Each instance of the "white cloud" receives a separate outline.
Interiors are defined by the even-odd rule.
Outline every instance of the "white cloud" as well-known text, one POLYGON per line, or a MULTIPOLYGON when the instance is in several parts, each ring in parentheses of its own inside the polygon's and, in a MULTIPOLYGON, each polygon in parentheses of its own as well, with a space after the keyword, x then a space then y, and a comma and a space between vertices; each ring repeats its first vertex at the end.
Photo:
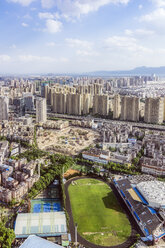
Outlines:
POLYGON ((165 22, 165 9, 163 8, 158 8, 156 9, 152 12, 143 16, 142 16, 140 20, 145 22, 152 23, 154 22, 156 24, 162 24, 162 22, 165 22))
POLYGON ((54 17, 54 15, 52 13, 48 12, 40 12, 38 15, 39 18, 42 19, 53 19, 54 17))
POLYGON ((133 35, 133 31, 129 29, 126 29, 125 32, 125 34, 129 36, 130 34, 130 36, 133 35))
POLYGON ((126 35, 131 36, 135 35, 138 36, 146 36, 153 35, 155 32, 153 30, 145 29, 138 29, 132 30, 126 29, 125 32, 126 35))
POLYGON ((70 17, 68 16, 79 17, 84 14, 88 14, 89 12, 93 12, 98 10, 101 7, 110 4, 126 4, 131 0, 75 0, 41 0, 42 6, 43 8, 47 8, 48 9, 53 7, 57 7, 57 8, 62 14, 68 18, 70 17))
POLYGON ((77 39, 67 38, 66 41, 67 44, 71 47, 76 49, 76 54, 79 56, 85 57, 88 56, 98 56, 99 54, 95 51, 93 49, 93 45, 95 45, 91 42, 84 40, 77 39))
POLYGON ((99 54, 98 53, 94 51, 82 50, 77 50, 76 54, 83 57, 88 56, 99 56, 99 54))
POLYGON ((23 22, 21 25, 24 27, 28 27, 29 25, 28 24, 23 22))
POLYGON ((161 7, 165 7, 165 0, 151 0, 156 6, 161 7))
POLYGON ((143 8, 143 5, 140 4, 138 7, 140 10, 143 8))
POLYGON ((89 41, 77 39, 67 38, 66 40, 67 44, 71 47, 75 47, 78 48, 76 47, 80 48, 81 46, 81 48, 92 49, 93 43, 89 42, 89 41))
POLYGON ((45 44, 47 45, 46 46, 50 47, 54 47, 56 44, 55 42, 49 42, 45 44))
POLYGON ((135 53, 144 52, 150 52, 151 50, 143 46, 138 44, 137 40, 133 37, 121 36, 114 36, 107 38, 105 41, 105 47, 111 50, 117 49, 123 51, 131 52, 135 53))
POLYGON ((46 22, 46 28, 47 29, 43 30, 53 34, 54 33, 60 32, 62 28, 62 23, 60 21, 49 19, 47 19, 46 22))
POLYGON ((54 6, 54 0, 41 0, 42 7, 46 9, 48 9, 54 6))
POLYGON ((31 4, 33 2, 37 0, 8 0, 8 2, 18 3, 22 5, 23 6, 27 6, 31 4))
POLYGON ((38 62, 36 61, 41 62, 56 62, 56 59, 48 56, 43 56, 27 55, 19 55, 18 58, 19 61, 24 62, 38 62))
POLYGON ((3 62, 7 62, 11 61, 11 57, 9 55, 3 54, 1 55, 0 53, 0 63, 3 62))

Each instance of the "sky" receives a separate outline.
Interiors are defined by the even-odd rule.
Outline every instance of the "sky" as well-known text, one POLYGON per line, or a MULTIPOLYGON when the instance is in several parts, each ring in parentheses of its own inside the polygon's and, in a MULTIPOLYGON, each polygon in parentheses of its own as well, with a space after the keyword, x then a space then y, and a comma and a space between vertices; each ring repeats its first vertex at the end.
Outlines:
POLYGON ((165 0, 0 0, 0 73, 78 73, 105 70, 126 70, 141 66, 165 66, 165 0))

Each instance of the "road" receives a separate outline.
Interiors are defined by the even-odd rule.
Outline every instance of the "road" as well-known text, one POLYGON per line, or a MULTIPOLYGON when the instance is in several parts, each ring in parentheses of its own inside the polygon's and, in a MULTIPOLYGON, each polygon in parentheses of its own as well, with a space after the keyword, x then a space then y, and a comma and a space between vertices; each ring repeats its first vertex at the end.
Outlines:
MULTIPOLYGON (((72 120, 87 120, 85 121, 95 120, 93 121, 97 123, 100 122, 107 123, 111 123, 115 125, 124 124, 128 125, 132 125, 133 127, 137 127, 142 128, 156 130, 165 131, 165 127, 164 125, 150 124, 138 122, 123 121, 119 120, 113 120, 100 118, 96 118, 92 116, 77 116, 62 114, 52 113, 48 112, 47 115, 49 117, 53 117, 65 119, 72 120)), ((34 112, 27 112, 30 114, 35 114, 35 110, 34 112)))

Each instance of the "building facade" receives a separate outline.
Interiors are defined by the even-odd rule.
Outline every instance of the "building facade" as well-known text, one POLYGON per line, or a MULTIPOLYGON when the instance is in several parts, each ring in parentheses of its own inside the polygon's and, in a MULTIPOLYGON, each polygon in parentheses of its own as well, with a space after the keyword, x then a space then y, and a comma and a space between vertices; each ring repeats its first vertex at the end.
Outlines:
POLYGON ((122 96, 121 99, 121 120, 132 121, 137 121, 135 122, 139 121, 139 113, 140 105, 140 101, 138 97, 130 96, 122 96))
POLYGON ((147 123, 153 123, 157 124, 155 123, 161 124, 163 122, 164 112, 164 103, 163 99, 158 97, 159 98, 146 98, 145 105, 144 121, 147 123))
POLYGON ((8 120, 9 105, 9 99, 8 98, 4 96, 0 96, 0 121, 7 120, 8 120))
POLYGON ((36 121, 37 123, 42 122, 46 122, 47 120, 47 108, 46 99, 44 98, 37 98, 36 101, 36 121))

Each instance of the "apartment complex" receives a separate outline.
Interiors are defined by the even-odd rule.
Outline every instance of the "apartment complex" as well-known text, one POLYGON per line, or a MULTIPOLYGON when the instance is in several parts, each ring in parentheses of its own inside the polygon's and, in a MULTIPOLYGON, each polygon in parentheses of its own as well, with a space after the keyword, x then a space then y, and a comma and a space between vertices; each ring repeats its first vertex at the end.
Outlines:
POLYGON ((108 95, 94 95, 93 100, 93 113, 94 115, 97 114, 105 116, 107 116, 109 112, 109 99, 108 95))
POLYGON ((163 99, 158 97, 159 98, 146 98, 145 106, 144 121, 148 123, 157 123, 161 124, 163 122, 164 112, 164 101, 163 99))
POLYGON ((121 99, 121 120, 134 121, 139 121, 139 115, 140 103, 140 99, 138 97, 130 96, 122 96, 121 99))
POLYGON ((17 161, 10 159, 6 161, 6 164, 0 164, 0 201, 6 202, 6 203, 10 202, 13 198, 17 201, 20 201, 23 195, 27 193, 28 191, 39 178, 39 175, 35 174, 34 172, 36 167, 36 163, 34 161, 27 163, 26 159, 22 159, 18 161, 17 161))
POLYGON ((118 119, 120 117, 121 111, 121 101, 120 94, 119 96, 118 94, 114 96, 113 103, 113 119, 118 119))
POLYGON ((46 99, 44 98, 37 98, 36 101, 36 121, 37 123, 42 122, 46 122, 47 118, 47 108, 46 99))

